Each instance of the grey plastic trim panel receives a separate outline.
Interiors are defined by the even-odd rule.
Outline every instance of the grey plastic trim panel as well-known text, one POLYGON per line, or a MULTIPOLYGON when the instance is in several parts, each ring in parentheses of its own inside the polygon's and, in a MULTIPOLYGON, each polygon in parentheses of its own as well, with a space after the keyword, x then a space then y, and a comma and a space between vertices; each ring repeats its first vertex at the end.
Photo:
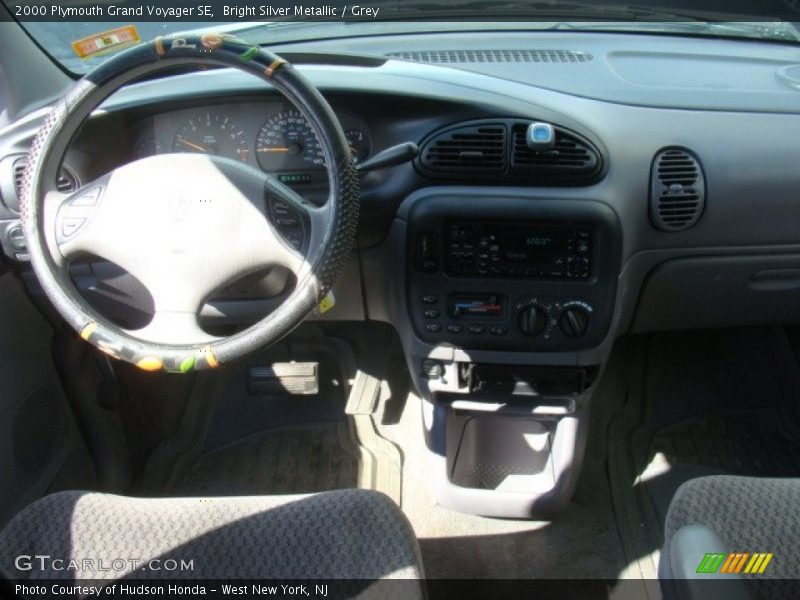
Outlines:
MULTIPOLYGON (((724 262, 731 260, 752 258, 772 262, 780 262, 782 256, 800 257, 800 244, 753 247, 739 247, 733 246, 704 248, 700 250, 691 248, 645 251, 633 255, 623 266, 618 285, 617 308, 614 321, 611 327, 616 337, 633 330, 637 307, 648 276, 661 266, 671 261, 690 259, 701 259, 724 262)), ((650 325, 641 322, 635 326, 637 331, 649 329, 650 325)), ((734 326, 741 324, 736 321, 730 320, 723 325, 734 326)))
POLYGON ((691 328, 800 323, 800 254, 769 255, 701 256, 673 259, 661 264, 650 272, 642 286, 640 297, 630 331, 635 332, 691 328))
POLYGON ((659 561, 660 578, 664 586, 665 600, 752 600, 753 596, 749 592, 745 579, 737 573, 697 573, 698 566, 708 553, 727 554, 729 550, 716 533, 705 525, 697 523, 680 528, 673 536, 669 546, 663 550, 659 561))

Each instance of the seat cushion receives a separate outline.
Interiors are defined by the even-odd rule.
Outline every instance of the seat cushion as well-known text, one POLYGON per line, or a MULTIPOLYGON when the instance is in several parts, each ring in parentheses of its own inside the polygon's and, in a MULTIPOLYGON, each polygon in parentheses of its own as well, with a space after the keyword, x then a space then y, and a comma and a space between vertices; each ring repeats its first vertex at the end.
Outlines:
POLYGON ((728 552, 773 553, 773 557, 764 573, 756 575, 742 573, 753 597, 774 600, 797 597, 800 570, 800 479, 780 478, 763 478, 719 475, 693 479, 683 484, 676 493, 670 505, 665 524, 665 548, 669 554, 675 534, 685 526, 699 524, 710 528, 721 540, 728 552))
POLYGON ((19 513, 0 534, 0 570, 6 577, 18 579, 62 578, 79 579, 141 578, 274 579, 346 579, 420 578, 422 574, 418 545, 409 523, 397 506, 385 495, 367 490, 343 490, 310 495, 195 498, 136 498, 86 492, 62 492, 42 498, 19 513), (16 559, 20 556, 45 555, 49 557, 43 564, 34 560, 30 570, 26 559, 16 559), (181 561, 191 561, 191 567, 181 568, 181 561))

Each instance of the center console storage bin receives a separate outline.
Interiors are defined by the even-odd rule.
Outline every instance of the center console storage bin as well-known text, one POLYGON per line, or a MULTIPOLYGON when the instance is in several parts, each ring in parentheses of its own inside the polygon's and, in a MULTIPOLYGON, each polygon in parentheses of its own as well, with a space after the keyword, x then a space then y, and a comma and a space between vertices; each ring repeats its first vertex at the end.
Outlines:
POLYGON ((553 423, 520 416, 461 414, 455 411, 449 411, 447 425, 447 464, 450 481, 460 487, 520 493, 542 493, 551 490, 555 484, 551 447, 553 423))

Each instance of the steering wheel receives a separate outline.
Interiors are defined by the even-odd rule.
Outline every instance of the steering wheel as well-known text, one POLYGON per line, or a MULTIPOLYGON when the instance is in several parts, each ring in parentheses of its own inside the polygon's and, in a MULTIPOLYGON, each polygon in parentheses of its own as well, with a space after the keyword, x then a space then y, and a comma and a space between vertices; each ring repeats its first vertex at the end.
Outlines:
POLYGON ((314 86, 281 57, 232 36, 208 33, 161 37, 118 54, 82 78, 50 113, 32 144, 21 193, 21 215, 33 268, 47 296, 64 319, 86 340, 113 357, 134 363, 143 369, 182 372, 219 367, 281 338, 302 322, 327 294, 353 248, 359 206, 358 183, 343 130, 331 108, 314 86), (84 121, 108 96, 130 81, 176 66, 199 64, 234 67, 264 78, 298 108, 311 125, 321 145, 328 175, 329 195, 322 207, 309 203, 277 179, 237 160, 200 154, 169 154, 150 156, 124 165, 66 196, 52 188, 68 145, 84 121), (273 312, 245 330, 227 337, 214 337, 203 331, 198 322, 198 312, 211 293, 246 275, 277 265, 289 270, 297 281, 293 290, 273 312), (155 309, 153 320, 141 330, 126 330, 97 313, 77 291, 68 273, 69 260, 90 253, 115 263, 136 277, 151 293, 155 309), (285 239, 269 217, 274 206, 295 216, 303 225, 305 242, 301 252, 285 239))

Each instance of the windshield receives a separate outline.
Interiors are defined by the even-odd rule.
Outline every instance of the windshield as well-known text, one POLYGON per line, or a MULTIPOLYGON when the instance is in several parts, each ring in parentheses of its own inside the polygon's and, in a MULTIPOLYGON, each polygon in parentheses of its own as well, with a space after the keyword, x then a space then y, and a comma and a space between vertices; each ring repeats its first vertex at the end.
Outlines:
MULTIPOLYGON (((696 7, 681 10, 633 4, 553 2, 517 2, 505 0, 425 1, 421 2, 393 0, 374 3, 369 13, 356 20, 349 13, 343 17, 336 11, 345 11, 343 7, 325 7, 329 14, 293 15, 291 6, 276 14, 276 21, 216 20, 222 13, 215 13, 213 21, 174 19, 158 22, 95 20, 87 22, 65 13, 64 20, 51 22, 40 16, 24 14, 19 7, 8 0, 3 0, 25 28, 47 52, 67 70, 76 74, 86 73, 116 52, 137 41, 180 32, 210 30, 231 32, 254 44, 274 44, 286 42, 341 39, 341 49, 346 50, 347 37, 427 32, 525 30, 548 31, 599 31, 735 38, 796 44, 800 43, 800 23, 798 14, 791 12, 778 18, 749 15, 750 20, 728 19, 729 13, 701 11, 696 7)), ((248 16, 243 5, 232 4, 225 16, 231 19, 241 19, 248 16)), ((250 17, 260 18, 259 9, 283 10, 261 4, 250 17)), ((51 13, 61 14, 59 5, 42 5, 51 13)), ((83 8, 101 5, 91 3, 83 8)))

